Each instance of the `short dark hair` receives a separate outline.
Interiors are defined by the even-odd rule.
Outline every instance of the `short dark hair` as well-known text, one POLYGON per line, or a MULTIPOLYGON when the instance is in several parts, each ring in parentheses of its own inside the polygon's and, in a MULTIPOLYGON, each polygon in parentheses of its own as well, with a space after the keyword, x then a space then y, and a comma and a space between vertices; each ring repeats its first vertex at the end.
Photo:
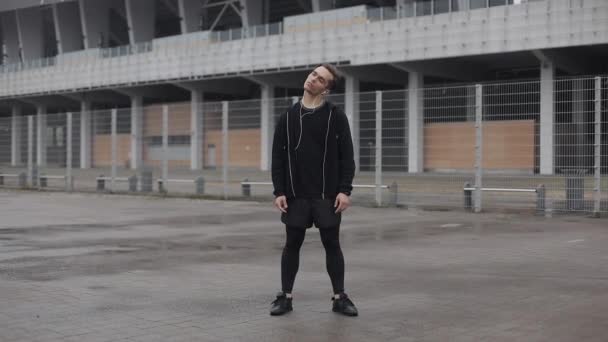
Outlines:
POLYGON ((328 63, 325 63, 318 65, 315 69, 319 67, 323 67, 329 71, 332 75, 333 76, 333 80, 328 81, 328 88, 329 90, 333 90, 337 87, 336 86, 341 79, 342 77, 340 73, 336 67, 335 66, 328 63))

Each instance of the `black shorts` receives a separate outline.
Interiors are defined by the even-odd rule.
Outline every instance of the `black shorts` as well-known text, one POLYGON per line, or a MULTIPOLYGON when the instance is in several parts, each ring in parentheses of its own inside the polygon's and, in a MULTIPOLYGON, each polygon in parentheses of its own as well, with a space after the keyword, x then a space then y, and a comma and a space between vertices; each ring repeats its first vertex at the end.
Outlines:
POLYGON ((336 208, 334 207, 335 199, 316 199, 297 198, 293 199, 288 199, 288 204, 287 213, 281 213, 281 221, 288 226, 299 228, 310 228, 314 225, 318 228, 329 228, 339 226, 341 222, 341 213, 335 213, 336 208))

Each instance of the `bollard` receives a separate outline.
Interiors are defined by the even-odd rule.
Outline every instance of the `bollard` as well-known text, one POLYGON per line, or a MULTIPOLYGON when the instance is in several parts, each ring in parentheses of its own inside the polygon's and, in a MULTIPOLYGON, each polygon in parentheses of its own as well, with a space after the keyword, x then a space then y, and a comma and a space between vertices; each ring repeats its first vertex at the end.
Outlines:
POLYGON ((101 174, 97 179, 97 185, 96 190, 102 192, 100 191, 105 191, 105 178, 103 174, 101 174))
POLYGON ((398 185, 395 180, 390 186, 391 198, 391 205, 397 207, 398 205, 398 185))
POLYGON ((248 182, 248 180, 246 177, 241 184, 242 184, 242 195, 245 197, 250 197, 251 195, 251 185, 249 184, 243 184, 248 182))
POLYGON ((466 189, 471 187, 471 186, 470 182, 465 182, 464 187, 464 208, 468 210, 471 210, 473 207, 472 191, 470 190, 468 190, 466 189))
POLYGON ((26 188, 27 186, 27 174, 24 172, 20 172, 18 176, 18 184, 20 188, 26 188))
POLYGON ((545 197, 546 199, 546 190, 544 184, 541 184, 537 186, 536 191, 537 196, 536 205, 537 212, 544 212, 546 208, 545 197))
POLYGON ((199 195, 203 195, 204 193, 205 185, 205 181, 203 176, 200 176, 195 179, 195 181, 196 193, 199 195))
POLYGON ((44 175, 40 175, 39 180, 39 187, 42 188, 47 187, 48 185, 48 180, 46 176, 44 175))
POLYGON ((158 182, 158 189, 159 193, 164 194, 168 193, 165 187, 163 179, 159 179, 158 182))
POLYGON ((133 175, 128 178, 128 183, 129 191, 132 192, 136 192, 137 190, 137 176, 135 175, 133 175))

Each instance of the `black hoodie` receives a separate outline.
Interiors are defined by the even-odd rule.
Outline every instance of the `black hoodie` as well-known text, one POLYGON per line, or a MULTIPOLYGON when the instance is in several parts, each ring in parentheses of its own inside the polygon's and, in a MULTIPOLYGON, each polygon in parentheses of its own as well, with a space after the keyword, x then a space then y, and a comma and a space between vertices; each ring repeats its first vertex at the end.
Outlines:
MULTIPOLYGON (((355 169, 352 140, 348 120, 344 112, 331 103, 327 103, 329 110, 329 115, 324 129, 325 143, 323 154, 322 178, 323 198, 334 198, 339 193, 350 195, 355 169)), ((291 107, 289 111, 281 115, 275 129, 272 152, 272 179, 274 187, 274 195, 278 197, 284 195, 290 198, 295 198, 304 194, 303 188, 307 184, 299 184, 295 159, 296 152, 295 148, 300 138, 301 131, 299 114, 300 104, 298 103, 291 107)), ((297 153, 303 153, 302 149, 297 153)))

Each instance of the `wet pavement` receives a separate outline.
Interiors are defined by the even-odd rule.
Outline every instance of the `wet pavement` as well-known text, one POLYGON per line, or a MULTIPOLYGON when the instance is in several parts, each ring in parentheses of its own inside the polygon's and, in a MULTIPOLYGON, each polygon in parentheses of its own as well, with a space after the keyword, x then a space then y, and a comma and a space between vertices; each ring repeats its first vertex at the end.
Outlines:
POLYGON ((294 294, 294 312, 282 317, 269 317, 267 308, 280 288, 279 262, 285 232, 269 203, 150 198, 109 195, 22 192, 2 191, 0 197, 0 341, 458 341, 607 341, 608 329, 608 220, 556 215, 552 218, 510 214, 475 214, 453 211, 424 211, 354 207, 344 216, 341 241, 346 260, 346 290, 361 311, 358 318, 343 317, 331 312, 331 285, 325 270, 325 257, 317 230, 309 230, 303 248, 294 294))

